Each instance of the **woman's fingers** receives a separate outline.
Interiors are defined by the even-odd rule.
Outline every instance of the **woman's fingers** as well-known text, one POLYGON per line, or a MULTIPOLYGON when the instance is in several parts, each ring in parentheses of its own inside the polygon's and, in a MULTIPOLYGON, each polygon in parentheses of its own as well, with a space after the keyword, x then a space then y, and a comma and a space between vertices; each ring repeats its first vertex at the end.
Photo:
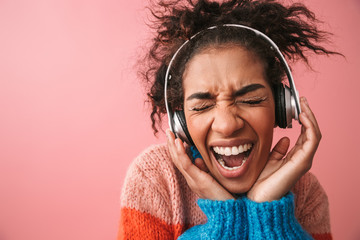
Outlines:
POLYGON ((209 171, 203 160, 203 159, 200 158, 196 158, 194 162, 195 165, 201 170, 205 172, 209 172, 209 171))
POLYGON ((305 113, 301 113, 300 117, 302 124, 302 132, 298 140, 297 145, 300 145, 305 147, 309 147, 309 143, 311 147, 317 147, 321 139, 321 133, 319 129, 315 123, 309 118, 308 114, 304 112, 305 113))
POLYGON ((274 147, 269 156, 269 160, 279 160, 283 159, 287 152, 290 144, 290 140, 288 137, 284 137, 280 139, 274 147))
POLYGON ((310 142, 312 146, 317 146, 321 138, 321 134, 317 121, 306 100, 303 96, 301 99, 301 104, 302 112, 299 117, 302 124, 301 131, 301 133, 295 145, 298 146, 308 145, 310 142))
POLYGON ((173 162, 175 165, 180 171, 186 177, 194 171, 194 167, 196 168, 191 161, 188 156, 185 150, 184 146, 182 142, 179 138, 175 138, 174 134, 169 130, 169 129, 165 131, 167 136, 169 149, 173 162))
POLYGON ((305 173, 311 168, 314 156, 318 147, 321 137, 321 133, 317 122, 315 116, 311 110, 305 98, 303 96, 301 99, 301 106, 303 110, 299 117, 302 124, 301 132, 295 145, 293 149, 291 149, 286 158, 287 160, 292 162, 296 168, 301 173, 305 173))
POLYGON ((317 135, 319 135, 321 138, 321 134, 320 129, 318 123, 314 114, 310 108, 307 99, 304 97, 302 97, 301 100, 301 106, 303 111, 311 122, 317 135))
POLYGON ((178 162, 179 161, 175 160, 176 152, 175 139, 175 137, 173 133, 168 129, 166 130, 167 142, 167 143, 169 151, 170 154, 175 165, 177 166, 178 162))
POLYGON ((173 133, 169 130, 167 130, 168 142, 169 148, 173 161, 176 166, 185 177, 189 179, 193 179, 193 180, 197 178, 203 173, 208 171, 208 170, 203 160, 199 158, 195 159, 195 164, 191 162, 191 161, 185 150, 183 142, 178 138, 175 139, 175 137, 173 133))

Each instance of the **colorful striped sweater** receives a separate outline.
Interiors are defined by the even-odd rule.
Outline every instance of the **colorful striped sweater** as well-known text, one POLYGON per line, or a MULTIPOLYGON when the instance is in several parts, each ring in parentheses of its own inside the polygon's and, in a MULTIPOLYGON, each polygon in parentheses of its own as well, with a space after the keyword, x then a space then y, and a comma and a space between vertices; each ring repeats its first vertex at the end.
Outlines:
MULTIPOLYGON (((331 239, 328 204, 327 196, 315 176, 310 173, 305 174, 293 188, 291 193, 276 202, 257 204, 245 198, 236 200, 220 201, 215 201, 200 199, 191 191, 182 175, 174 166, 170 158, 166 145, 155 145, 144 151, 130 166, 122 189, 121 200, 121 211, 118 235, 118 239, 176 239, 190 228, 181 238, 190 239, 191 234, 197 234, 205 229, 204 239, 211 238, 209 231, 219 231, 219 222, 225 222, 225 228, 235 228, 225 230, 236 235, 236 239, 256 238, 262 234, 268 238, 279 221, 287 221, 291 219, 314 238, 318 240, 331 239), (281 219, 281 215, 274 205, 288 212, 287 219, 281 219), (259 210, 264 211, 263 205, 266 204, 267 209, 272 208, 273 216, 259 210), (230 213, 234 218, 230 224, 229 217, 223 214, 230 213), (220 215, 225 221, 219 220, 220 215), (254 210, 257 215, 250 212, 254 210), (260 222, 258 218, 266 222, 260 222), (229 204, 231 210, 227 208, 229 204)), ((290 224, 286 224, 290 228, 294 226, 290 224)), ((221 239, 216 236, 212 239, 221 239)))

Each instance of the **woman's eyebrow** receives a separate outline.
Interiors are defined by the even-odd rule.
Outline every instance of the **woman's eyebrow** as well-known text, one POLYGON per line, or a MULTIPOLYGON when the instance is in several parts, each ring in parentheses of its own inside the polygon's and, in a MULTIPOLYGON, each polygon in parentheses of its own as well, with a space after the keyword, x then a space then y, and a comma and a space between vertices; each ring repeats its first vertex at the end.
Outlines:
MULTIPOLYGON (((251 84, 244 87, 243 87, 235 92, 234 92, 233 96, 236 97, 244 95, 249 92, 251 92, 261 88, 265 88, 265 86, 261 84, 251 84)), ((208 92, 197 92, 192 94, 186 99, 187 101, 195 99, 211 99, 214 97, 208 92)))
POLYGON ((214 97, 208 92, 198 92, 191 94, 187 99, 187 101, 194 99, 211 99, 214 97))
POLYGON ((235 92, 234 92, 233 96, 236 97, 245 95, 246 93, 254 91, 261 88, 265 88, 265 86, 261 84, 251 84, 246 86, 245 86, 235 92))

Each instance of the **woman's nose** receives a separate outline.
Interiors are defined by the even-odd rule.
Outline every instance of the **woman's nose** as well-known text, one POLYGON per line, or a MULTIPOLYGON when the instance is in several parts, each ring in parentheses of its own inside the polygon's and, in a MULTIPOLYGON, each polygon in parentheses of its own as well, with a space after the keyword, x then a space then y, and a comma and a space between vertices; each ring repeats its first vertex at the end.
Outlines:
POLYGON ((212 125, 212 130, 220 134, 225 137, 228 137, 232 135, 239 130, 243 128, 244 124, 244 120, 238 115, 236 110, 234 109, 226 108, 228 109, 220 108, 222 109, 217 109, 217 110, 214 117, 212 125))

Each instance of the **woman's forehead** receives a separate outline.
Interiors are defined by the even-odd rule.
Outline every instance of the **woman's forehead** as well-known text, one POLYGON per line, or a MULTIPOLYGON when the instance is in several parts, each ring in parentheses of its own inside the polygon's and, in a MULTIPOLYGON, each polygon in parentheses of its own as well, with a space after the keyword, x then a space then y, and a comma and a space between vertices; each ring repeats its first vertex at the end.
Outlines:
POLYGON ((188 63, 183 74, 183 81, 184 89, 191 88, 202 88, 212 86, 216 88, 227 88, 231 87, 238 88, 246 84, 256 81, 264 81, 264 68, 262 63, 257 56, 250 51, 242 47, 232 45, 232 46, 216 48, 209 48, 196 54, 188 63))

